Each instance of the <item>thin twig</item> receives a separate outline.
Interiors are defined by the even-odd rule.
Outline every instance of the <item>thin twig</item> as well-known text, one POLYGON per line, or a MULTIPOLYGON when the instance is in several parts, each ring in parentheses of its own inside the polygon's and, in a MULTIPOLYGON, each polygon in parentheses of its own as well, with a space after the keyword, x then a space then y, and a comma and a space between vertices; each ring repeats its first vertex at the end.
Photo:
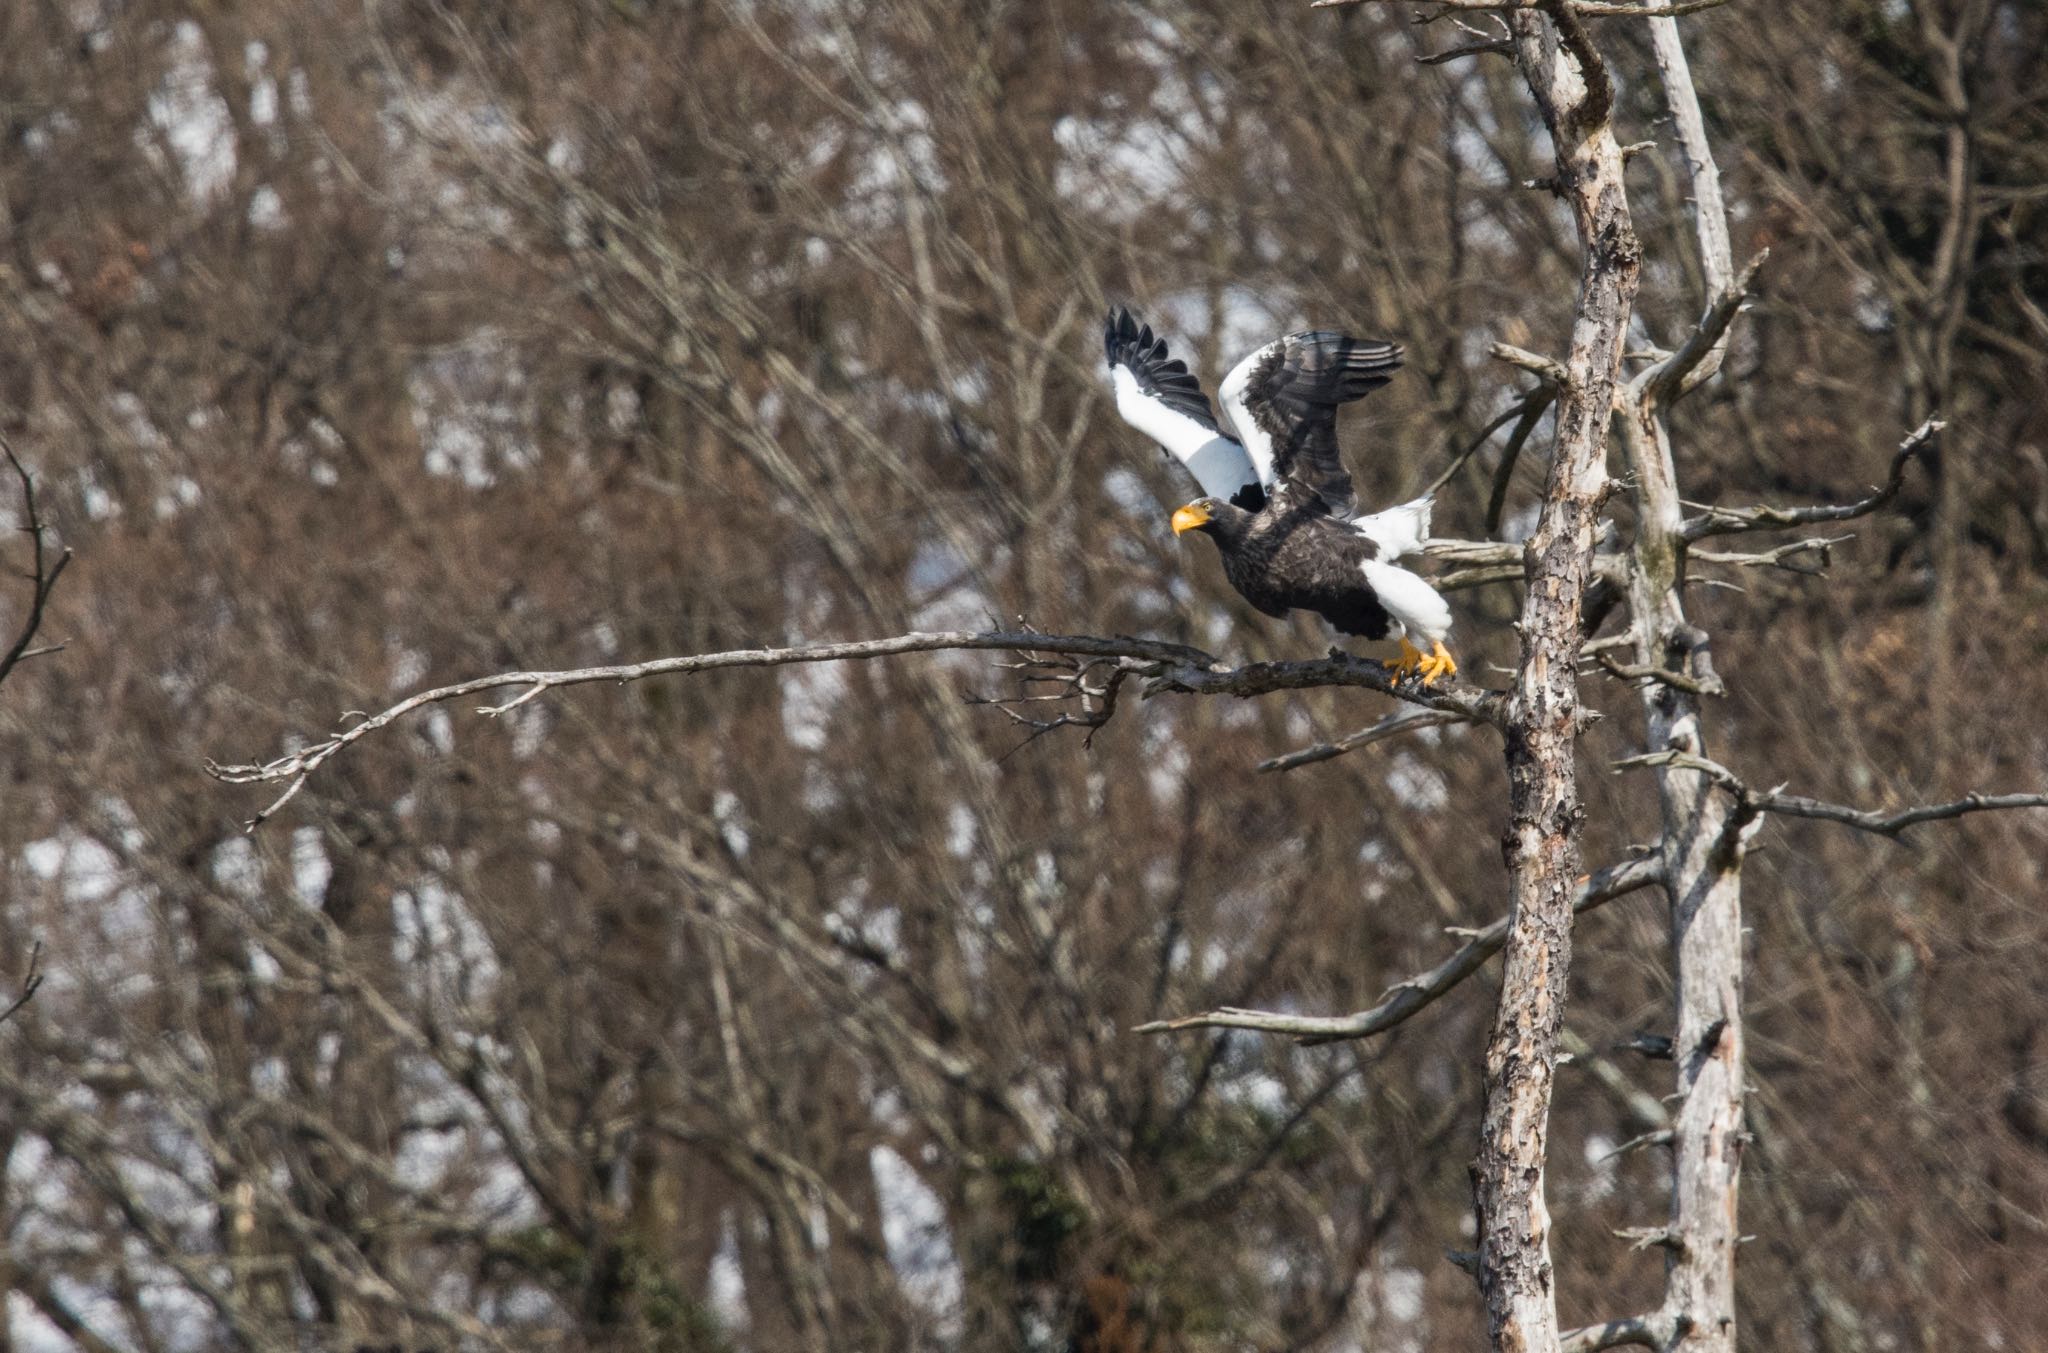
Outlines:
POLYGON ((1411 707, 1386 716, 1372 725, 1330 742, 1320 743, 1258 763, 1257 770, 1263 772, 1283 772, 1334 758, 1397 735, 1422 729, 1469 722, 1464 716, 1449 712, 1411 707))
POLYGON ((1605 650, 1592 654, 1597 664, 1611 676, 1625 680, 1650 680, 1699 696, 1720 695, 1725 693, 1718 682, 1711 688, 1706 684, 1682 673, 1663 668, 1644 665, 1625 665, 1618 662, 1605 650))
POLYGON ((1467 57, 1492 54, 1513 55, 1515 45, 1511 39, 1502 38, 1478 41, 1461 45, 1417 58, 1417 63, 1423 65, 1439 65, 1467 57))
POLYGON ((35 995, 43 983, 44 977, 39 965, 42 944, 39 939, 32 941, 18 996, 4 1011, 0 1011, 0 1024, 4 1024, 26 1005, 35 995))
POLYGON ((1488 424, 1450 463, 1427 487, 1420 496, 1432 495, 1444 487, 1499 429, 1511 422, 1528 417, 1533 401, 1537 414, 1554 398, 1554 391, 1546 387, 1540 388, 1523 395, 1488 424))
POLYGON ((1693 550, 1688 557, 1694 561, 1739 567, 1770 567, 1811 576, 1822 576, 1832 563, 1831 548, 1856 538, 1853 532, 1840 535, 1810 537, 1760 552, 1720 552, 1693 550), (1818 564, 1810 565, 1798 562, 1798 557, 1808 553, 1818 554, 1818 564))
POLYGON ((25 659, 59 651, 65 646, 61 643, 31 649, 30 645, 43 622, 46 606, 59 577, 73 557, 71 549, 65 547, 52 565, 47 559, 44 540, 46 528, 40 517, 33 478, 4 437, 0 437, 0 448, 19 480, 26 522, 22 528, 32 539, 32 571, 28 576, 31 592, 28 614, 16 639, 4 656, 0 656, 0 681, 4 681, 13 668, 25 659))
POLYGON ((1552 388, 1560 388, 1569 383, 1570 377, 1566 367, 1556 359, 1504 342, 1497 341, 1490 346, 1490 356, 1518 367, 1537 376, 1552 388))
POLYGON ((1669 402, 1674 396, 1695 388, 1719 370, 1719 358, 1730 325, 1753 292, 1758 273, 1768 258, 1768 249, 1755 255, 1725 289, 1715 296, 1692 331, 1677 350, 1637 375, 1629 384, 1628 402, 1640 406, 1669 402))
POLYGON ((1520 420, 1511 434, 1495 473, 1488 500, 1485 522, 1488 533, 1498 533, 1514 470, 1524 446, 1540 420, 1555 398, 1558 386, 1547 381, 1529 399, 1520 420))

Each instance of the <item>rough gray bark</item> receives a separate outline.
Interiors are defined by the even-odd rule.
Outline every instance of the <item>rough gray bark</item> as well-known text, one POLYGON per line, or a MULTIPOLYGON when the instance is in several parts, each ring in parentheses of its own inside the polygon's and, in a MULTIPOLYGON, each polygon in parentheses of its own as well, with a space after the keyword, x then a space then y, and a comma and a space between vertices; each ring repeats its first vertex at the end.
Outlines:
MULTIPOLYGON (((1674 1058, 1678 1107, 1672 1121, 1673 1179, 1665 1297, 1659 1317, 1681 1347, 1722 1352, 1734 1348, 1738 1178, 1741 1158, 1744 1062, 1741 993, 1741 863, 1755 814, 1737 811, 1702 772, 1669 764, 1658 771, 1664 884, 1669 902, 1675 982, 1674 1058)), ((1684 605, 1687 542, 1683 507, 1664 408, 1720 368, 1728 329, 1750 280, 1735 274, 1719 180, 1676 21, 1664 16, 1647 24, 1693 191, 1695 228, 1707 293, 1700 325, 1675 354, 1640 373, 1627 385, 1618 422, 1635 486, 1637 529, 1628 573, 1637 668, 1676 675, 1639 684, 1649 748, 1705 755, 1704 694, 1719 691, 1704 635, 1689 622, 1684 605)))
POLYGON ((1571 955, 1572 900, 1580 867, 1580 809, 1574 760, 1582 600, 1591 571, 1598 512, 1607 489, 1605 435, 1641 263, 1623 183, 1623 154, 1609 122, 1612 93, 1604 69, 1577 16, 1561 1, 1511 15, 1516 59, 1549 128, 1555 151, 1557 190, 1571 207, 1585 256, 1557 418, 1557 438, 1539 522, 1524 551, 1527 588, 1521 623, 1522 647, 1506 729, 1511 823, 1503 846, 1510 877, 1510 914, 1502 988, 1486 1055, 1486 1103, 1473 1175, 1480 1230, 1480 1279, 1493 1347, 1506 1353, 1553 1353, 1560 1345, 1544 1185, 1549 1107, 1571 955))

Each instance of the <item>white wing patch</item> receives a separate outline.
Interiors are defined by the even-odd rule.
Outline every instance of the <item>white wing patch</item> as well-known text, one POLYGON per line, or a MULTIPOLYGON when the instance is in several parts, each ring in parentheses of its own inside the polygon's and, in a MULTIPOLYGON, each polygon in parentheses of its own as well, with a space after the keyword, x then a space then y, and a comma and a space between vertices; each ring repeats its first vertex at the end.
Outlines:
POLYGON ((1151 438, 1188 469, 1199 482, 1205 494, 1227 500, 1242 487, 1258 479, 1258 474, 1242 446, 1143 391, 1133 373, 1121 363, 1111 367, 1117 410, 1125 422, 1151 438))
POLYGON ((1426 496, 1370 515, 1353 518, 1352 527, 1380 547, 1386 562, 1420 551, 1429 533, 1433 506, 1433 495, 1426 496))
POLYGON ((1452 627, 1452 618, 1447 603, 1424 578, 1410 571, 1378 560, 1363 562, 1362 569, 1367 582, 1390 617, 1410 639, 1425 647, 1444 638, 1452 627))
POLYGON ((1256 469, 1259 480, 1270 492, 1275 479, 1274 450, 1271 438, 1254 420, 1244 398, 1252 372, 1258 363, 1280 345, 1277 340, 1257 349, 1233 368, 1219 388, 1219 398, 1256 469))

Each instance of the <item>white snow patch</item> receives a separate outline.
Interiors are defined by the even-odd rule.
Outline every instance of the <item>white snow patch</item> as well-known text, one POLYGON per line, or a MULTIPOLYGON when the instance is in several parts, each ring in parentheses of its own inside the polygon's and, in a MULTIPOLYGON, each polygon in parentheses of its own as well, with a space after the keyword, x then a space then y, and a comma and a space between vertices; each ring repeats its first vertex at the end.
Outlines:
POLYGON ((735 858, 744 859, 750 850, 751 838, 744 824, 744 812, 742 803, 738 796, 729 790, 720 789, 713 795, 712 816, 727 849, 735 858))
POLYGON ((807 751, 821 751, 827 743, 833 708, 845 694, 849 680, 839 664, 810 663, 785 666, 779 677, 782 699, 781 715, 785 733, 792 744, 807 751))
POLYGON ((1448 784, 1437 770, 1405 752, 1395 757, 1386 777, 1387 783, 1399 800, 1406 806, 1423 811, 1437 811, 1449 802, 1448 784))
POLYGON ((710 1261, 707 1283, 709 1308, 724 1328, 742 1331, 750 1326, 750 1319, 736 1227, 729 1210, 722 1215, 719 1244, 710 1261))
POLYGON ((171 39, 172 58, 164 78, 147 102, 147 115, 154 132, 138 132, 138 140, 145 153, 155 155, 158 136, 170 147, 193 200, 203 202, 216 196, 230 184, 236 168, 236 139, 231 112, 224 98, 214 88, 214 70, 207 55, 203 32, 197 23, 185 19, 174 26, 171 39))
POLYGON ((254 228, 264 231, 274 231, 282 229, 287 223, 281 196, 270 186, 266 185, 259 188, 252 194, 246 215, 247 222, 254 228))
POLYGON ((947 851, 956 859, 968 859, 975 850, 979 830, 977 817, 966 804, 957 802, 948 809, 947 822, 947 851))
POLYGON ((910 1301, 927 1313, 951 1323, 957 1321, 963 1287, 962 1270, 955 1253, 943 1203, 912 1166, 892 1148, 878 1144, 870 1153, 886 1253, 910 1301))

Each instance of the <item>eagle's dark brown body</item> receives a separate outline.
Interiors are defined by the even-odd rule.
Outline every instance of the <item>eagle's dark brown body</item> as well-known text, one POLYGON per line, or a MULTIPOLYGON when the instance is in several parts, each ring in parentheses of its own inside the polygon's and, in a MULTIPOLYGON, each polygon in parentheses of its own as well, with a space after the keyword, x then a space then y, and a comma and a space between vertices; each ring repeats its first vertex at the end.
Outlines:
POLYGON ((1235 589, 1261 612, 1279 618, 1295 607, 1317 613, 1341 633, 1376 641, 1388 636, 1389 616, 1363 578, 1362 564, 1379 557, 1379 547, 1345 522, 1329 517, 1318 501, 1282 491, 1262 512, 1250 513, 1224 502, 1211 508, 1207 530, 1216 538, 1224 573, 1235 589))

